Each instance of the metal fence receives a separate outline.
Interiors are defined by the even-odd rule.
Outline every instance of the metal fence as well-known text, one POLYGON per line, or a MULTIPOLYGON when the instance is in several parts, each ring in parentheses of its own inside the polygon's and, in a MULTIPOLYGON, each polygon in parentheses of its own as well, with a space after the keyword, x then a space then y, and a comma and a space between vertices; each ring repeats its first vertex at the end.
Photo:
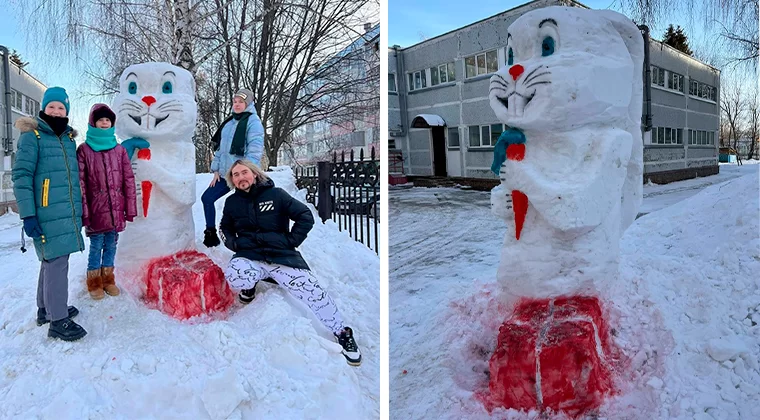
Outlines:
POLYGON ((307 200, 317 207, 319 215, 323 222, 329 219, 334 221, 341 231, 348 231, 350 236, 378 253, 378 228, 380 212, 380 191, 379 162, 373 146, 368 160, 364 155, 364 149, 360 150, 359 157, 354 156, 353 149, 348 157, 343 151, 340 155, 334 152, 332 162, 318 162, 316 167, 294 169, 297 187, 307 189, 307 200))

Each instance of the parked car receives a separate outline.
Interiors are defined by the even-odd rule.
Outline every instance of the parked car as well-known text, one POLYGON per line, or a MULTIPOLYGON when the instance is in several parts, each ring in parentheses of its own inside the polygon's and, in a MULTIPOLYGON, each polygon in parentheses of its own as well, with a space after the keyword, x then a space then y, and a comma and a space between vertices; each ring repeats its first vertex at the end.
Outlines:
POLYGON ((379 216, 379 204, 380 196, 379 191, 373 188, 354 187, 350 189, 338 189, 337 193, 333 190, 333 194, 334 212, 341 214, 351 214, 366 215, 375 218, 379 216), (337 195, 337 200, 334 198, 337 195))

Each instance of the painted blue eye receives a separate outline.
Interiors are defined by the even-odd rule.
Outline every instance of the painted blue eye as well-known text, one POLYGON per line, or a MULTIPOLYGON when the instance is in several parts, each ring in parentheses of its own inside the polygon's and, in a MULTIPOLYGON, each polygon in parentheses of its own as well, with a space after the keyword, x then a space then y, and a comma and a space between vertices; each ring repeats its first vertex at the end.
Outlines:
POLYGON ((171 94, 173 89, 172 84, 170 81, 165 81, 162 87, 162 93, 167 94, 171 94))
POLYGON ((549 36, 548 36, 543 40, 542 45, 542 56, 548 56, 553 54, 554 53, 555 45, 554 39, 549 36))
POLYGON ((507 64, 511 66, 511 64, 512 66, 514 61, 513 50, 510 48, 509 48, 508 53, 508 62, 507 64))
POLYGON ((131 94, 136 94, 137 90, 137 86, 136 82, 132 81, 134 82, 130 82, 128 88, 128 92, 131 94))

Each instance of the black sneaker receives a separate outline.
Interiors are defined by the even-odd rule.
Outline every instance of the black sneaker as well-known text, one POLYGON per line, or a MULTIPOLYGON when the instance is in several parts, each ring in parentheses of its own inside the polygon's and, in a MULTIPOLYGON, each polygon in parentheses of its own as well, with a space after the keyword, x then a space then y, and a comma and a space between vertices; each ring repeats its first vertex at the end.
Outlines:
POLYGON ((203 244, 207 247, 214 247, 220 245, 220 240, 214 227, 210 227, 205 229, 204 233, 204 237, 203 244))
MULTIPOLYGON (((36 321, 38 326, 41 326, 51 321, 46 318, 46 312, 45 308, 38 308, 37 319, 36 321)), ((72 306, 68 306, 68 318, 72 318, 76 317, 79 313, 79 311, 76 307, 72 306)))
POLYGON ((343 331, 338 335, 336 335, 336 339, 343 349, 342 353, 346 359, 348 364, 352 366, 360 366, 362 359, 360 351, 354 339, 352 329, 349 327, 344 327, 343 331))
POLYGON ((245 289, 239 292, 238 296, 239 300, 242 304, 248 304, 254 300, 255 296, 255 284, 253 289, 245 289))
POLYGON ((57 338, 66 341, 76 341, 86 336, 87 332, 79 325, 69 318, 65 318, 61 320, 51 322, 48 333, 48 337, 57 338))

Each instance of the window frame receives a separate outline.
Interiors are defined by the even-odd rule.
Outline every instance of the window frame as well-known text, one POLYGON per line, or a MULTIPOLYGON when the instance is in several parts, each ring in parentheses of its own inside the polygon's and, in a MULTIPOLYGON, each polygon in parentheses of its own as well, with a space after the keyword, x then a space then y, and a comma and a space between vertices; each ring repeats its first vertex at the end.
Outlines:
POLYGON ((407 73, 408 77, 409 85, 409 92, 411 92, 427 88, 427 72, 424 68, 423 70, 414 71, 407 73), (417 87, 417 80, 421 81, 420 82, 420 87, 417 87), (419 79, 416 78, 419 74, 419 79))
POLYGON ((430 87, 448 83, 455 81, 455 73, 454 62, 448 62, 430 67, 428 69, 430 73, 430 87))
POLYGON ((714 103, 717 103, 717 87, 711 85, 694 79, 690 77, 690 82, 689 95, 694 98, 703 100, 714 103))
POLYGON ((684 75, 655 65, 651 65, 651 85, 672 92, 684 93, 684 82, 686 78, 684 75))
POLYGON ((658 146, 684 146, 684 137, 683 128, 665 127, 653 127, 650 142, 651 145, 658 146))
POLYGON ((395 73, 388 73, 389 78, 388 83, 389 89, 388 87, 388 92, 393 93, 398 93, 398 87, 397 78, 395 73), (391 90, 391 78, 393 81, 393 90, 391 90))
POLYGON ((447 127, 446 134, 446 141, 447 149, 460 149, 461 147, 461 136, 459 131, 459 127, 455 127, 447 127), (457 144, 452 146, 451 141, 451 133, 453 129, 456 132, 457 136, 457 144))
POLYGON ((468 79, 491 74, 497 72, 499 68, 499 57, 498 48, 490 50, 484 51, 476 54, 464 57, 464 61, 465 79, 468 79), (468 59, 473 59, 474 67, 474 74, 470 75, 468 71, 468 65, 467 63, 468 59), (489 72, 489 63, 495 64, 495 69, 489 72), (483 62, 483 68, 481 69, 477 59, 482 58, 483 62), (493 54, 494 60, 490 63, 488 59, 489 54, 493 54))
POLYGON ((16 90, 11 88, 11 94, 12 98, 11 104, 11 108, 15 110, 20 113, 24 113, 23 109, 24 101, 24 95, 20 92, 16 90))
POLYGON ((700 130, 696 130, 690 129, 689 142, 689 146, 715 146, 716 131, 700 130))
MULTIPOLYGON (((493 139, 493 133, 492 128, 497 125, 501 127, 502 132, 506 129, 504 124, 500 123, 496 123, 492 124, 468 125, 468 149, 483 149, 490 148, 494 147, 496 143, 490 143, 493 139), (479 145, 475 146, 471 143, 472 137, 473 127, 477 127, 479 138, 479 145), (488 141, 487 145, 483 143, 484 138, 483 134, 486 129, 488 130, 488 135, 485 137, 488 141)), ((498 133, 501 135, 501 132, 498 133)))

